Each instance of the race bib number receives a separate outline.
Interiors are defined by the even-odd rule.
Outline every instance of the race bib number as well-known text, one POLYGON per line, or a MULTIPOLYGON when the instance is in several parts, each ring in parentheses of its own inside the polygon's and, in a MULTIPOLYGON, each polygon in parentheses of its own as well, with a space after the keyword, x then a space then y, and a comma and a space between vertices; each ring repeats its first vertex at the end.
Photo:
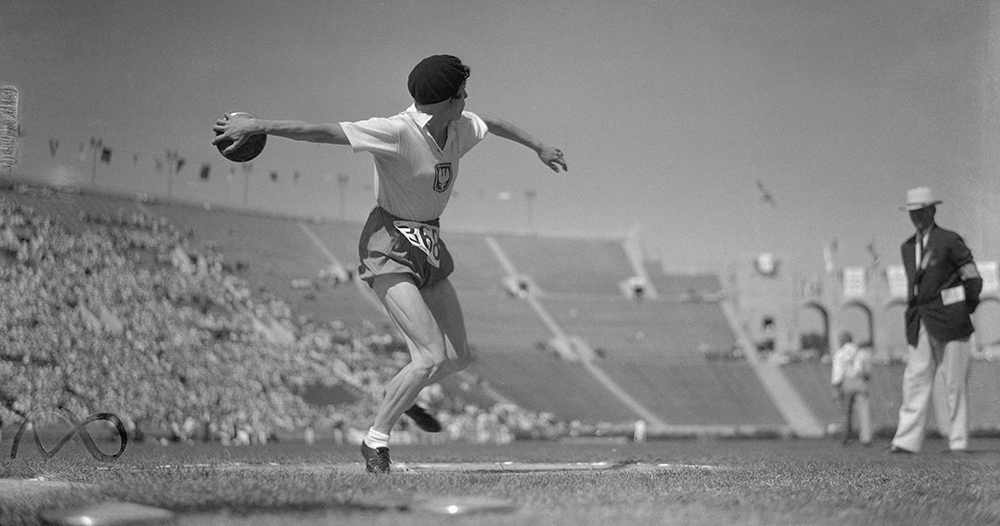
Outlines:
POLYGON ((958 286, 947 289, 941 291, 942 301, 944 305, 949 305, 966 301, 965 300, 965 292, 963 286, 958 286))
POLYGON ((393 223, 395 227, 413 246, 418 248, 427 255, 429 263, 435 267, 440 268, 440 252, 439 231, 437 227, 430 225, 418 222, 400 220, 393 223))

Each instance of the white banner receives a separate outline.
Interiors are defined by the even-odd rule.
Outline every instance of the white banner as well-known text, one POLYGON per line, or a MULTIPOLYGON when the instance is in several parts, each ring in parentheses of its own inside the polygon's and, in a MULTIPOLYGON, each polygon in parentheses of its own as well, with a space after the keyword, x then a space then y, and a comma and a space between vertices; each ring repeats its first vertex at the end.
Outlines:
POLYGON ((977 262, 977 268, 983 280, 983 284, 982 293, 994 293, 1000 291, 1000 277, 998 277, 998 265, 997 261, 988 261, 984 262, 977 262))
POLYGON ((866 267, 845 267, 843 270, 843 297, 852 299, 864 297, 866 293, 866 267))
POLYGON ((904 265, 891 265, 886 267, 885 271, 890 295, 893 298, 907 298, 907 280, 904 265))
POLYGON ((802 282, 801 291, 802 297, 805 299, 813 299, 811 300, 821 299, 823 291, 823 285, 820 278, 815 277, 806 280, 802 282))
POLYGON ((19 132, 18 127, 18 90, 13 86, 0 86, 0 168, 11 168, 16 162, 16 150, 19 132))

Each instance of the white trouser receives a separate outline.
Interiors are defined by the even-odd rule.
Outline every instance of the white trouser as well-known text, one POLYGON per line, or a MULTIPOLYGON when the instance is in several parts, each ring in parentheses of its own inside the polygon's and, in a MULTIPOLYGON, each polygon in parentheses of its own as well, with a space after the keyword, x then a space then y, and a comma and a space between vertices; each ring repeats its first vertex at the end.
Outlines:
POLYGON ((925 434, 927 412, 933 391, 935 415, 939 432, 948 437, 950 450, 966 450, 968 445, 967 418, 968 381, 971 347, 968 339, 946 342, 940 342, 928 333, 921 321, 917 346, 909 347, 903 382, 903 399, 899 412, 899 422, 892 445, 915 452, 920 450, 925 434))
POLYGON ((849 438, 854 427, 854 422, 858 422, 858 427, 859 441, 864 444, 871 443, 873 434, 871 419, 870 399, 868 391, 852 393, 846 394, 845 403, 846 421, 845 438, 849 438))

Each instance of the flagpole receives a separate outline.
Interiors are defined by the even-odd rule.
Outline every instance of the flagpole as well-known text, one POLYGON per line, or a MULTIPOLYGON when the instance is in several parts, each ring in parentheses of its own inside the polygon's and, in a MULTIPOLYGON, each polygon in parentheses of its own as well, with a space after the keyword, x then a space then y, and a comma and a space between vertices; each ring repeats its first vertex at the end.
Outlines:
POLYGON ((340 220, 345 220, 346 216, 346 188, 349 182, 350 176, 345 174, 338 174, 337 178, 340 194, 340 220))
POLYGON ((530 235, 536 235, 537 233, 535 229, 534 216, 534 202, 537 194, 535 190, 530 189, 525 191, 525 195, 527 207, 527 211, 529 231, 530 235))
POLYGON ((249 190, 250 174, 249 170, 244 170, 244 182, 243 203, 243 207, 246 208, 248 207, 248 198, 249 190))
POLYGON ((166 153, 167 163, 166 167, 168 174, 168 187, 167 189, 168 199, 172 199, 172 184, 174 176, 176 172, 176 166, 178 154, 176 150, 172 151, 168 149, 166 153))
POLYGON ((96 139, 92 137, 91 140, 91 152, 93 157, 92 162, 92 188, 96 188, 96 175, 97 155, 97 151, 102 141, 100 139, 96 139))

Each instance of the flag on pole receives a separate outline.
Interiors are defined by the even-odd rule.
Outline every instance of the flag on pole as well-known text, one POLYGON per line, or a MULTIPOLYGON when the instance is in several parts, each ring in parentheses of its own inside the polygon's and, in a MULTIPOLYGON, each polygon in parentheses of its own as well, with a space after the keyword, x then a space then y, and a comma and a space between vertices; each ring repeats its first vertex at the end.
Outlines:
POLYGON ((854 299, 864 297, 866 293, 867 275, 867 268, 858 266, 843 268, 843 297, 846 299, 854 299))
POLYGON ((773 197, 771 193, 767 190, 762 181, 758 179, 756 183, 756 186, 760 194, 760 198, 764 203, 769 205, 776 208, 776 202, 773 197))
POLYGON ((874 238, 866 247, 868 253, 871 259, 871 268, 877 268, 880 264, 880 258, 875 247, 875 243, 874 238))
POLYGON ((832 273, 835 269, 834 255, 838 249, 838 242, 837 238, 832 238, 823 248, 823 253, 826 273, 832 273))

